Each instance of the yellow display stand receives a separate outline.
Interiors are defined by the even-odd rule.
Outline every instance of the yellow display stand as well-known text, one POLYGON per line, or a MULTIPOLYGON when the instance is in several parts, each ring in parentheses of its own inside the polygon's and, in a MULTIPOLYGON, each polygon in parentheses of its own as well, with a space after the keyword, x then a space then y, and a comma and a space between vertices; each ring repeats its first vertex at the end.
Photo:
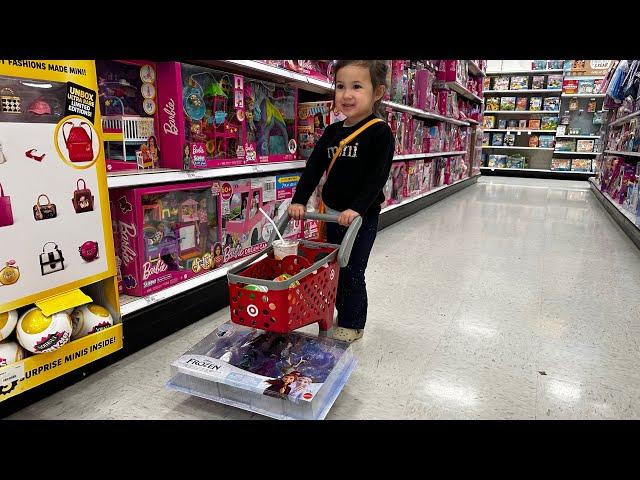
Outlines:
POLYGON ((47 315, 91 302, 104 306, 114 320, 113 326, 67 343, 55 351, 34 355, 0 368, 0 402, 112 353, 122 348, 122 328, 117 289, 115 259, 99 106, 95 65, 93 61, 37 60, 0 60, 0 186, 0 309, 0 313, 36 305, 47 315))

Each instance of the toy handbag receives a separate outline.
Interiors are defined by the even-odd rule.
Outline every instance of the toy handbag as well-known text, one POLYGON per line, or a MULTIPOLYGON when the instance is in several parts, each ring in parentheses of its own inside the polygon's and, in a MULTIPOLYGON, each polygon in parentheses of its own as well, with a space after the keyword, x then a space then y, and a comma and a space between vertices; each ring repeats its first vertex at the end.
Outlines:
POLYGON ((1 183, 0 186, 0 226, 6 226, 11 225, 14 223, 13 219, 10 196, 5 196, 1 183))
POLYGON ((48 242, 43 246, 43 250, 40 256, 40 266, 42 275, 53 273, 59 271, 64 270, 64 258, 62 253, 55 242, 48 242), (46 251, 46 247, 50 244, 54 245, 53 250, 46 251))
POLYGON ((94 207, 94 197, 91 192, 86 186, 86 183, 84 179, 79 179, 77 182, 77 188, 74 192, 72 200, 73 205, 76 213, 82 213, 86 212, 93 211, 94 207), (83 188, 80 187, 80 182, 84 183, 83 184, 83 188))
MULTIPOLYGON (((381 118, 376 118, 371 120, 347 137, 340 141, 338 149, 336 150, 328 167, 326 173, 327 178, 335 163, 335 162, 342 152, 345 146, 362 132, 374 124, 383 121, 381 118)), ((325 222, 318 222, 318 238, 321 242, 326 240, 326 226, 325 222)), ((321 199, 319 207, 319 213, 325 213, 326 207, 323 200, 321 199)))
POLYGON ((10 285, 14 284, 19 280, 20 274, 19 267, 16 265, 15 260, 9 260, 1 270, 0 268, 0 286, 10 285))
POLYGON ((57 210, 56 205, 50 202, 50 200, 46 194, 42 194, 38 197, 37 202, 33 207, 33 213, 35 220, 39 220, 55 218, 57 215, 57 210), (43 197, 45 197, 47 202, 46 204, 41 204, 39 200, 43 197))
POLYGON ((83 121, 77 126, 68 121, 63 124, 62 129, 63 138, 67 149, 69 153, 69 160, 72 162, 81 162, 92 161, 94 156, 92 145, 92 130, 89 124, 83 121), (67 124, 72 125, 67 137, 64 129, 67 124), (89 133, 81 126, 86 125, 89 129, 89 133))
POLYGON ((21 112, 21 98, 15 95, 14 91, 10 88, 4 88, 0 90, 0 111, 7 113, 19 114, 23 112, 21 112))

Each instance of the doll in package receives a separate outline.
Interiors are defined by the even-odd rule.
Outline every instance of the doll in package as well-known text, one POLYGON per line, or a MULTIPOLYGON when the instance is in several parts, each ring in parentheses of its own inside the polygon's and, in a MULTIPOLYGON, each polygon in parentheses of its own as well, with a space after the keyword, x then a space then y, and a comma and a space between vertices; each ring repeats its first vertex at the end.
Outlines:
POLYGON ((549 75, 547 81, 547 89, 562 89, 562 87, 563 75, 549 75))
POLYGON ((530 101, 529 110, 534 111, 540 111, 542 108, 542 97, 531 97, 530 101))
POLYGON ((502 97, 500 101, 500 109, 504 111, 511 111, 515 110, 516 101, 516 97, 502 97))
POLYGON ((560 102, 560 98, 558 97, 548 97, 544 99, 543 105, 543 109, 546 111, 559 111, 560 102))
POLYGON ((496 111, 500 110, 500 99, 497 97, 488 97, 486 100, 486 110, 489 111, 496 111))

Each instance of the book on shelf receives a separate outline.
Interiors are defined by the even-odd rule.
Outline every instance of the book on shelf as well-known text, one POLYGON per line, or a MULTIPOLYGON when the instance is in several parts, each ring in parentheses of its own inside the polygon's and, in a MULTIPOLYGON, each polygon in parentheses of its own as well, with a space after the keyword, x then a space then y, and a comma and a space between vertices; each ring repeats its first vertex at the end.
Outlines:
POLYGON ((527 109, 527 98, 525 97, 518 97, 516 101, 516 105, 515 110, 518 111, 526 111, 527 109))
POLYGON ((544 99, 543 104, 543 110, 548 111, 559 111, 560 103, 560 98, 558 97, 548 97, 544 99))
POLYGON ((576 149, 577 152, 593 152, 594 146, 595 141, 592 139, 579 139, 581 140, 577 140, 576 149))
POLYGON ((555 137, 556 136, 543 134, 539 136, 539 147, 542 148, 554 148, 555 142, 555 137))
POLYGON ((563 75, 549 75, 547 79, 547 90, 558 90, 562 89, 563 79, 563 75))
POLYGON ((507 155, 489 155, 488 158, 487 165, 488 167, 497 168, 506 168, 507 159, 507 155))
POLYGON ((494 133, 492 137, 491 147, 492 146, 503 146, 504 137, 504 133, 494 133))
POLYGON ((504 144, 504 146, 514 146, 515 144, 515 134, 511 133, 507 133, 509 134, 505 134, 503 142, 504 144))
POLYGON ((490 132, 483 132, 482 142, 482 146, 489 146, 490 144, 490 132))
POLYGON ((528 76, 512 76, 510 79, 510 90, 518 90, 527 89, 528 87, 528 76))
POLYGON ((532 77, 532 89, 544 89, 544 87, 545 81, 544 83, 545 77, 542 75, 537 75, 532 77))
POLYGON ((571 160, 571 171, 588 172, 592 171, 592 159, 575 158, 571 160))
POLYGON ((542 108, 542 101, 543 103, 542 97, 531 97, 530 99, 529 106, 529 110, 534 111, 540 111, 542 108))
POLYGON ((506 160, 506 168, 526 168, 527 157, 517 154, 509 155, 506 160))
POLYGON ((543 115, 541 118, 540 129, 543 130, 554 130, 557 128, 558 122, 558 117, 553 115, 543 115))
POLYGON ((510 78, 509 76, 497 76, 494 78, 493 89, 496 90, 509 90, 509 86, 510 78))
POLYGON ((493 129, 495 125, 495 121, 496 117, 492 115, 485 115, 483 118, 483 125, 482 123, 483 128, 489 129, 493 129))
POLYGON ((500 102, 500 110, 507 111, 514 111, 515 109, 516 101, 516 97, 501 97, 500 102))
POLYGON ((528 128, 532 130, 539 130, 541 126, 541 120, 539 119, 529 119, 528 122, 528 128))
POLYGON ((569 171, 571 163, 570 159, 554 158, 553 158, 551 162, 551 168, 549 168, 553 171, 569 171))

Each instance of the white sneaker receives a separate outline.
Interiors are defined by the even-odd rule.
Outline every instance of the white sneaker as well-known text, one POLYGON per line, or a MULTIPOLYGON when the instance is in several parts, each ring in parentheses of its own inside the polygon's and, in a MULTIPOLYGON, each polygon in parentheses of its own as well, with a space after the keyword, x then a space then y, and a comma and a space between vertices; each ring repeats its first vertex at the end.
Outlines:
POLYGON ((332 338, 348 342, 352 342, 361 338, 364 333, 364 329, 352 329, 341 327, 334 327, 332 334, 332 338))

